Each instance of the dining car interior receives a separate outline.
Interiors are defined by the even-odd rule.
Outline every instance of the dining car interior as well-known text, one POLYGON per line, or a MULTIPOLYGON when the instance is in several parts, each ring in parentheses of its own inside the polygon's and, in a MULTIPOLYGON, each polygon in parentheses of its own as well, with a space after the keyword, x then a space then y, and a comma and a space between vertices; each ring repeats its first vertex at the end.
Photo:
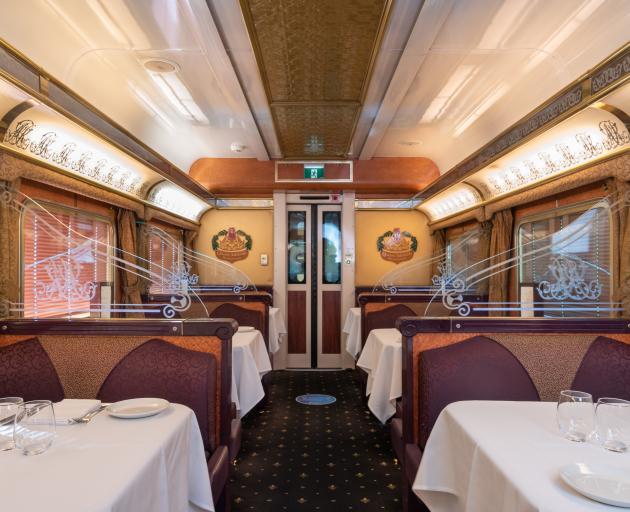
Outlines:
POLYGON ((320 512, 611 512, 630 508, 630 0, 0 0, 0 512, 320 512))

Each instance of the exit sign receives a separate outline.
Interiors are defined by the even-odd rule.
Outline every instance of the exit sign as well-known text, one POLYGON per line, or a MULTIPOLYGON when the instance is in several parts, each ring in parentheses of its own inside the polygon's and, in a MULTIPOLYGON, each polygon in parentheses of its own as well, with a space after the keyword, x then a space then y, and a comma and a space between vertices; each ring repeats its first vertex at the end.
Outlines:
POLYGON ((304 164, 304 179, 319 179, 324 178, 324 164, 304 164))

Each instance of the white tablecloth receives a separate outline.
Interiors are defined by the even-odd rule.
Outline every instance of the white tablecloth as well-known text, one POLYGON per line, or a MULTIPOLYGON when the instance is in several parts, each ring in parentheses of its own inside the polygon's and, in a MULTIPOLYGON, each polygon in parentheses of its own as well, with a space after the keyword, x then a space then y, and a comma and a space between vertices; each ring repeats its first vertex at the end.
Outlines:
POLYGON ((343 332, 347 334, 346 345, 346 351, 356 359, 361 350, 361 308, 350 308, 346 316, 343 328, 343 332))
POLYGON ((366 393, 369 397, 368 402, 368 407, 383 424, 395 413, 395 400, 402 396, 402 337, 398 329, 374 329, 369 334, 362 352, 356 364, 367 371, 368 377, 366 393))
POLYGON ((571 489, 559 478, 559 469, 564 465, 575 462, 599 463, 624 468, 630 472, 630 454, 615 454, 591 443, 576 443, 563 439, 559 434, 556 422, 556 404, 548 402, 490 402, 470 401, 451 404, 440 415, 428 440, 414 484, 413 489, 432 511, 453 511, 487 512, 500 511, 537 512, 553 512, 618 511, 622 509, 591 501, 571 489))
POLYGON ((269 357, 262 334, 257 330, 249 332, 237 332, 232 339, 232 400, 236 405, 241 417, 245 416, 264 396, 264 392, 261 380, 262 376, 272 369, 269 357))
POLYGON ((279 308, 270 307, 269 310, 269 351, 274 354, 279 350, 282 337, 288 333, 284 319, 279 308))
POLYGON ((112 511, 159 512, 205 510, 214 511, 209 478, 202 439, 193 411, 181 405, 172 404, 167 410, 154 417, 131 420, 116 419, 102 412, 87 424, 58 426, 56 438, 48 451, 40 455, 26 456, 16 449, 0 453, 0 507, 1 511, 42 512, 108 512, 112 511))

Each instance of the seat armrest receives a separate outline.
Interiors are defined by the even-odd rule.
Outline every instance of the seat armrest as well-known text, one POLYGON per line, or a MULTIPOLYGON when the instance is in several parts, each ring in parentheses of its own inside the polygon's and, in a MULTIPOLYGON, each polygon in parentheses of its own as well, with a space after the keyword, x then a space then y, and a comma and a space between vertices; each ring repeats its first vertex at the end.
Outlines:
POLYGON ((213 499, 216 504, 221 496, 227 484, 229 473, 229 456, 228 447, 224 445, 221 445, 213 452, 207 463, 210 480, 213 499))

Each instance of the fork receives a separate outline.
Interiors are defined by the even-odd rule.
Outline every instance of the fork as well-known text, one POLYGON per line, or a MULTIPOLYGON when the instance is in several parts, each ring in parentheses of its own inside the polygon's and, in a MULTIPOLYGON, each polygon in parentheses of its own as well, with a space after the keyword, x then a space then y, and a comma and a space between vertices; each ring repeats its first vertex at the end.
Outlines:
POLYGON ((109 404, 103 404, 95 410, 88 413, 81 417, 73 418, 71 419, 70 423, 75 424, 81 424, 88 423, 96 415, 105 409, 109 404))

